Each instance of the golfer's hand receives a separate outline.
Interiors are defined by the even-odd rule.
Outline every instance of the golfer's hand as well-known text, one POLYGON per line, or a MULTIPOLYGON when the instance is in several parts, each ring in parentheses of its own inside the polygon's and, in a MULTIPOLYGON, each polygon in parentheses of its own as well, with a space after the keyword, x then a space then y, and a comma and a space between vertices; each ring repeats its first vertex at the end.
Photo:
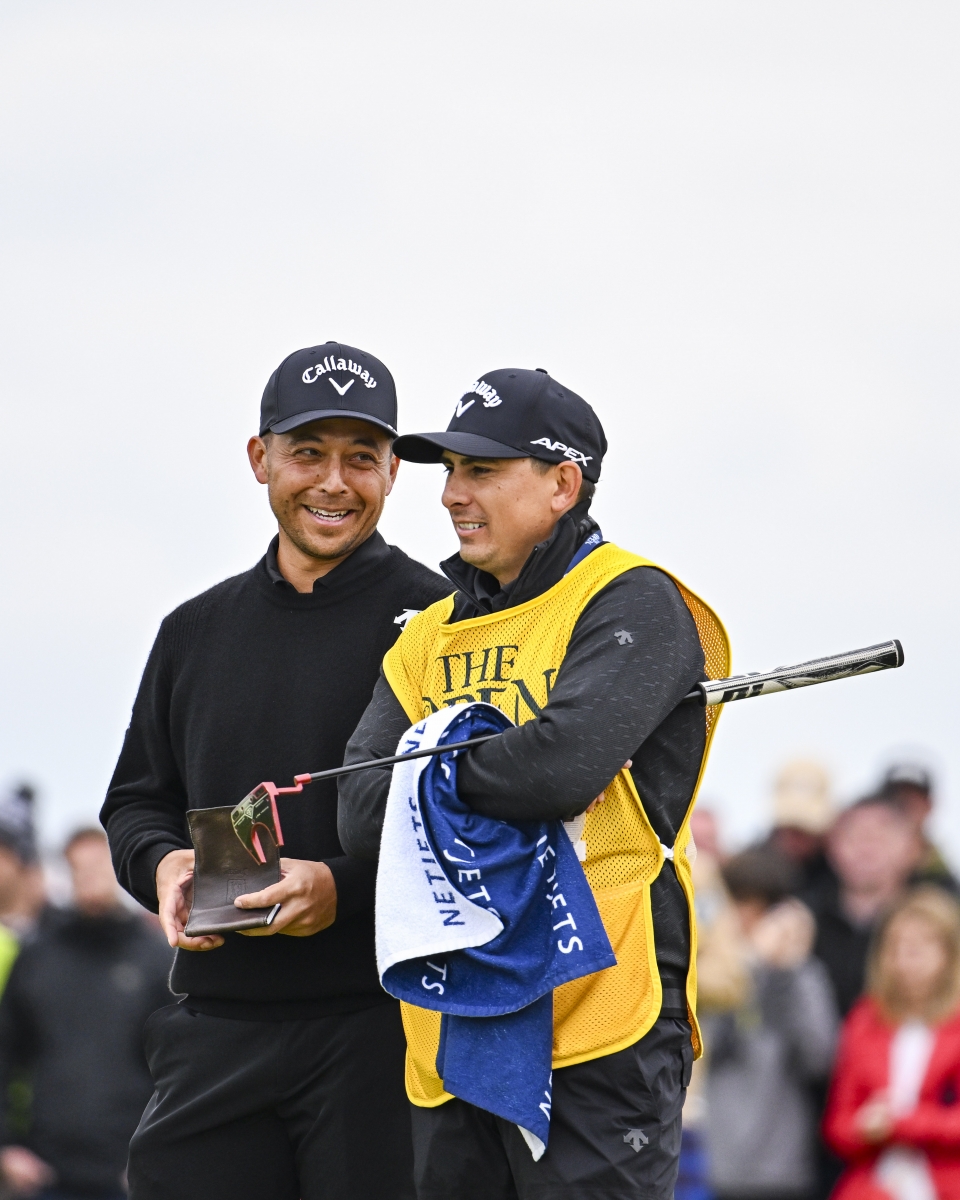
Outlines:
MULTIPOLYGON (((605 792, 602 792, 592 801, 585 811, 589 814, 601 803, 602 803, 605 797, 605 792)), ((628 759, 623 768, 626 770, 632 768, 632 759, 628 759)))
POLYGON ((187 937, 184 933, 192 901, 195 854, 193 850, 178 850, 169 852, 160 862, 155 875, 159 907, 158 913, 162 929, 170 947, 196 951, 210 950, 223 945, 224 937, 217 935, 207 935, 196 937, 187 937))
POLYGON ((303 937, 310 936, 330 926, 336 918, 337 896, 333 874, 324 862, 280 858, 281 881, 258 892, 238 897, 233 903, 240 909, 265 908, 280 904, 281 909, 270 926, 241 932, 245 936, 269 936, 281 933, 291 936, 303 937))

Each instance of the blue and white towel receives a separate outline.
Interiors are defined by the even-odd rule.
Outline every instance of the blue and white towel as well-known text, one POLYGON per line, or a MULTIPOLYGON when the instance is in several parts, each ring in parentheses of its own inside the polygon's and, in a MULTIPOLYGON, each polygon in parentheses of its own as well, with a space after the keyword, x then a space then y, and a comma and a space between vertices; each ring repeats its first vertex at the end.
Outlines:
MULTIPOLYGON (((560 822, 502 821, 475 814, 457 795, 457 751, 395 765, 382 834, 376 901, 377 960, 382 985, 390 995, 444 1014, 436 1068, 448 1092, 518 1124, 536 1160, 543 1154, 549 1136, 554 987, 613 965, 616 961, 577 855, 560 822)), ((475 703, 442 710, 410 729, 399 742, 397 754, 505 730, 512 722, 493 706, 475 703)))

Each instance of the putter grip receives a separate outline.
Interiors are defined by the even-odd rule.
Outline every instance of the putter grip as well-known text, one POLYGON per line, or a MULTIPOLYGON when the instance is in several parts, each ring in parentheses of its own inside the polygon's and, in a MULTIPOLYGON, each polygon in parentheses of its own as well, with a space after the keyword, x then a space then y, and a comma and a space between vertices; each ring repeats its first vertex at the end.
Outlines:
POLYGON ((257 863, 246 850, 235 833, 231 819, 233 806, 188 810, 187 820, 196 855, 194 873, 193 903, 185 932, 187 936, 224 933, 264 927, 271 923, 279 907, 245 910, 236 908, 232 902, 240 895, 258 891, 280 881, 279 850, 270 837, 261 838, 267 863, 257 863))
POLYGON ((789 691, 822 683, 900 667, 905 660, 901 643, 895 639, 887 642, 790 666, 781 667, 769 672, 703 682, 697 685, 696 695, 704 705, 722 704, 776 692, 789 691))

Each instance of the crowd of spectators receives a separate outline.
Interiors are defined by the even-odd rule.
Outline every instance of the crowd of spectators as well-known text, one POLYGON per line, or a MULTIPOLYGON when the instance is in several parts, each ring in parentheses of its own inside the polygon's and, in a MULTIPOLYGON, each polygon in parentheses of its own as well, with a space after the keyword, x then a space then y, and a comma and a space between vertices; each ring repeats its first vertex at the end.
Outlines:
POLYGON ((684 1115, 684 1141, 677 1200, 950 1200, 960 1196, 960 907, 957 882, 929 834, 933 798, 930 774, 907 763, 890 769, 873 792, 838 812, 832 806, 827 774, 815 763, 797 762, 784 769, 774 787, 772 831, 762 841, 733 856, 724 855, 715 815, 703 807, 692 818, 697 886, 699 1013, 706 1050, 696 1069, 684 1115))
POLYGON ((4 1200, 31 1196, 44 1200, 120 1200, 126 1193, 124 1182, 128 1143, 153 1088, 142 1049, 142 1031, 150 1012, 172 1000, 167 984, 172 955, 154 919, 123 904, 103 830, 91 827, 75 831, 62 852, 69 877, 69 902, 49 904, 35 840, 31 789, 24 787, 0 798, 0 1098, 0 1196, 4 1200))
MULTIPOLYGON (((732 856, 725 854, 716 815, 705 805, 692 816, 697 911, 699 1014, 706 1054, 697 1062, 686 1103, 678 1200, 951 1200, 960 1197, 960 907, 957 883, 929 835, 933 788, 927 772, 908 764, 892 768, 871 794, 835 812, 826 773, 814 763, 798 762, 785 767, 774 786, 772 831, 762 841, 732 856)), ((74 833, 62 851, 70 882, 69 902, 49 904, 34 834, 33 793, 25 785, 0 798, 0 1200, 121 1200, 128 1142, 152 1089, 140 1038, 148 1015, 172 999, 166 984, 172 956, 152 917, 123 903, 102 830, 87 827, 74 833)))

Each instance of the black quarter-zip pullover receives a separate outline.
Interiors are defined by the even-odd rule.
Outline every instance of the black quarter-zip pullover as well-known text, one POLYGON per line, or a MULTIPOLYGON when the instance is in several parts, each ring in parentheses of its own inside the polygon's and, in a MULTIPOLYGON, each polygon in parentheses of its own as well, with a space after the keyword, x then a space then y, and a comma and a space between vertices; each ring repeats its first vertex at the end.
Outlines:
MULTIPOLYGON (((144 905, 156 912, 155 869, 170 850, 190 847, 185 818, 186 809, 235 804, 263 779, 288 786, 294 774, 340 766, 346 743, 370 699, 384 654, 399 635, 406 610, 420 611, 452 591, 450 584, 374 534, 340 565, 316 582, 312 594, 299 594, 276 569, 276 540, 254 569, 223 582, 180 606, 163 621, 144 673, 122 749, 101 815, 121 884, 144 905)), ((338 888, 335 924, 311 937, 227 935, 224 946, 207 952, 178 951, 172 977, 173 991, 188 994, 191 1007, 215 1015, 256 1019, 300 1018, 350 1012, 388 999, 379 986, 374 955, 373 912, 376 865, 346 858, 337 836, 337 782, 327 780, 279 800, 287 857, 327 862, 338 888)))

